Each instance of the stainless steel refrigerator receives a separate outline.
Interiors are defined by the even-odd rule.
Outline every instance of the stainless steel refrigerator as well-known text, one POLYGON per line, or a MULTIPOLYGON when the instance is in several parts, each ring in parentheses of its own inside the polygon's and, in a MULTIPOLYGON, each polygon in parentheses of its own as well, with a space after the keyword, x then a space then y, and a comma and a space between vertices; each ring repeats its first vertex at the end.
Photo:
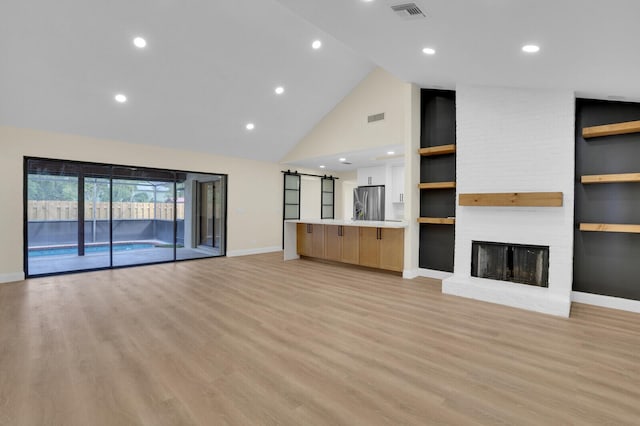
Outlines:
POLYGON ((368 220, 383 221, 385 218, 385 185, 380 185, 378 186, 361 186, 354 189, 353 220, 368 220))

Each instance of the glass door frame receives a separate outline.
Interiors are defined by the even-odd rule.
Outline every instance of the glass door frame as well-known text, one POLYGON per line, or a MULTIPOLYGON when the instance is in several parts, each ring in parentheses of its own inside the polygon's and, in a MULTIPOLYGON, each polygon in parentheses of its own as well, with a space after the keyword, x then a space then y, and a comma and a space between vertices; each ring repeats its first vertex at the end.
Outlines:
POLYGON ((209 220, 208 214, 210 209, 211 215, 211 243, 210 247, 215 247, 215 181, 198 181, 198 191, 196 203, 196 208, 198 212, 198 244, 207 247, 210 246, 206 243, 207 239, 205 237, 205 243, 203 243, 203 220, 207 222, 207 233, 209 229, 208 219, 209 220), (205 206, 207 210, 207 214, 203 215, 203 209, 205 206), (211 194, 211 202, 208 201, 209 190, 211 194), (206 194, 204 193, 203 188, 206 187, 206 194))
POLYGON ((335 178, 331 177, 321 177, 321 219, 335 219, 335 178), (325 191, 325 182, 331 182, 331 191, 325 191), (325 203, 325 194, 331 194, 331 203, 325 203), (325 207, 331 207, 331 215, 325 215, 325 207))

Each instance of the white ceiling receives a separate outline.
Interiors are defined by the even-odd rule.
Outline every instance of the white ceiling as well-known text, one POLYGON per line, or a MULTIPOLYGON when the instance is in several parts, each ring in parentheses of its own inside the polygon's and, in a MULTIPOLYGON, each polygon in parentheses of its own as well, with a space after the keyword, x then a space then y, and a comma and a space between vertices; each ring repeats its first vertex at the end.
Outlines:
POLYGON ((286 168, 291 169, 298 167, 317 170, 326 173, 337 173, 353 171, 362 167, 369 167, 382 166, 387 164, 394 165, 404 165, 404 145, 395 145, 379 146, 363 150, 343 152, 319 157, 295 161, 288 163, 286 168), (394 152, 390 156, 388 152, 394 152), (344 157, 346 161, 340 161, 344 157), (319 166, 325 166, 323 169, 319 166))
POLYGON ((459 84, 470 84, 575 90, 579 95, 600 97, 621 96, 640 101, 640 50, 638 44, 640 40, 640 0, 374 0, 370 2, 359 0, 278 0, 284 5, 370 59, 375 63, 403 80, 416 83, 422 87, 454 88, 459 84), (391 10, 390 5, 414 2, 428 16, 421 20, 404 21, 391 10), (537 44, 542 48, 538 54, 528 55, 519 50, 526 44, 537 44), (421 53, 423 47, 436 48, 436 54, 430 57, 421 53))
POLYGON ((273 161, 279 160, 374 67, 372 63, 272 0, 217 1, 171 0, 136 1, 124 0, 1 0, 0 5, 0 124, 47 130, 273 161), (131 41, 137 34, 147 38, 147 49, 138 50, 131 41), (120 91, 128 96, 127 104, 116 104, 113 96, 120 91), (322 49, 313 50, 310 45, 315 38, 323 41, 322 49), (274 90, 279 84, 285 87, 285 94, 276 97, 274 90), (255 129, 249 133, 245 128, 247 122, 255 123, 255 129))
POLYGON ((405 0, 246 0, 242 2, 156 0, 152 1, 96 0, 4 0, 0 2, 0 124, 63 132, 272 161, 278 161, 377 64, 402 79, 426 87, 454 88, 458 84, 472 84, 576 90, 582 96, 623 96, 630 100, 640 100, 640 56, 637 44, 640 39, 640 0, 414 0, 427 15, 424 20, 402 21, 389 8, 405 0), (519 50, 524 43, 540 44, 541 52, 528 56, 519 50), (138 34, 148 40, 148 49, 138 51, 130 42, 138 34), (112 100, 117 92, 125 93, 130 101, 121 105, 112 100), (312 50, 309 43, 318 37, 324 44, 319 51, 312 50), (286 88, 285 94, 277 97, 272 90, 279 84, 286 88), (438 51, 430 57, 420 52, 425 45, 438 51), (255 131, 247 132, 245 123, 255 122, 255 131))

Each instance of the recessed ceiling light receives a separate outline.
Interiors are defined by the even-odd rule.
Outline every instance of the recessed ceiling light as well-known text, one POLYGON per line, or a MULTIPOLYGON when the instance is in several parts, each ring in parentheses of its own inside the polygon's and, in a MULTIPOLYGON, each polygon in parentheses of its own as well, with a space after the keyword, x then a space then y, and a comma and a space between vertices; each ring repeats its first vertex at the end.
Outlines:
POLYGON ((324 169, 326 166, 324 165, 320 165, 319 167, 324 169))
POLYGON ((141 37, 137 37, 133 39, 133 43, 136 47, 141 48, 142 48, 146 47, 147 43, 145 39, 141 37))
POLYGON ((389 155, 393 155, 396 153, 393 151, 388 151, 387 154, 389 155))
POLYGON ((322 46, 322 42, 320 40, 316 40, 312 42, 312 48, 317 50, 318 49, 322 46))
POLYGON ((256 126, 252 123, 247 123, 245 127, 246 127, 247 130, 253 130, 255 127, 256 126))
POLYGON ((436 53, 435 49, 428 47, 426 47, 422 49, 422 51, 423 53, 429 55, 434 55, 436 53))
POLYGON ((364 2, 371 2, 374 0, 361 0, 364 2))
POLYGON ((536 45, 525 45, 522 47, 522 51, 528 53, 535 53, 539 51, 540 49, 540 47, 536 45))
POLYGON ((339 161, 341 162, 345 162, 346 160, 346 158, 340 158, 339 161))
POLYGON ((114 98, 117 102, 121 103, 125 103, 127 101, 127 97, 123 94, 116 94, 114 98))
POLYGON ((284 88, 281 86, 277 86, 279 87, 276 87, 274 91, 275 91, 275 93, 279 95, 284 93, 284 88))

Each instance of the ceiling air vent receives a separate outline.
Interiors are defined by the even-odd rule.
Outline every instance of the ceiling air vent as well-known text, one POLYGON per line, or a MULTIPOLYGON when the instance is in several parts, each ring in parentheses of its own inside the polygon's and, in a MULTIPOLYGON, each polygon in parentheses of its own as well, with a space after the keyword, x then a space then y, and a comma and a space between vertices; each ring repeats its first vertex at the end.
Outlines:
POLYGON ((405 4, 393 5, 392 4, 391 9, 399 16, 405 20, 421 19, 427 17, 418 6, 414 3, 403 3, 405 4))
POLYGON ((377 121, 384 120, 385 113, 380 113, 379 114, 369 115, 368 118, 368 123, 374 122, 377 121))

